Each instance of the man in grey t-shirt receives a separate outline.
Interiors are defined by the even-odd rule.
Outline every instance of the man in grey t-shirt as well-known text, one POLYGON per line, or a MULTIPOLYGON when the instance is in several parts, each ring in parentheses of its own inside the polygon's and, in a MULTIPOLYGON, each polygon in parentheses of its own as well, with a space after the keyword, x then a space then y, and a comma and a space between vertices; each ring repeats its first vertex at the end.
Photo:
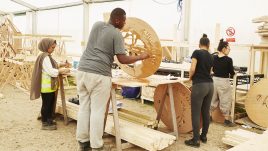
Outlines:
POLYGON ((77 78, 77 86, 80 106, 79 107, 77 122, 77 132, 76 137, 78 141, 80 146, 80 150, 89 150, 91 146, 93 150, 103 150, 103 141, 102 139, 106 106, 109 99, 112 84, 111 79, 111 67, 114 60, 115 55, 120 63, 125 64, 130 64, 135 62, 141 60, 149 58, 149 55, 147 53, 143 53, 137 56, 127 56, 125 50, 124 44, 124 40, 120 31, 125 24, 126 18, 126 14, 124 10, 120 8, 115 8, 111 13, 109 23, 101 22, 96 22, 93 26, 89 38, 86 50, 84 52, 80 60, 78 69, 77 78))

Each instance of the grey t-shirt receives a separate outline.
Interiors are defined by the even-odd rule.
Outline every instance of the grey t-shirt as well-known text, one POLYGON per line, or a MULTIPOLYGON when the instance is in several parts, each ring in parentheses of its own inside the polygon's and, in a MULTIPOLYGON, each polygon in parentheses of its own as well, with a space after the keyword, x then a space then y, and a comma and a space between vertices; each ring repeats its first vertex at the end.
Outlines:
POLYGON ((126 54, 123 37, 120 31, 112 25, 108 23, 102 22, 96 22, 93 26, 91 31, 87 45, 87 47, 80 59, 78 70, 102 75, 111 77, 111 67, 114 60, 114 55, 119 54, 126 54))

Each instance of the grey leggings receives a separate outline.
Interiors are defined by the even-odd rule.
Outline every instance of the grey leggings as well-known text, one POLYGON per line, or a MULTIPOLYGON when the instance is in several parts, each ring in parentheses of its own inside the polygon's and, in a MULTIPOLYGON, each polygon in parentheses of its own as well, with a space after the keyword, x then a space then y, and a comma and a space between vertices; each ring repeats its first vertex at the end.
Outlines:
POLYGON ((191 101, 191 109, 192 119, 193 135, 193 139, 197 141, 198 139, 199 141, 200 117, 200 113, 202 116, 203 123, 202 132, 201 136, 206 136, 208 131, 210 119, 209 120, 210 114, 209 115, 210 109, 210 107, 214 89, 213 83, 212 82, 208 82, 206 83, 199 83, 195 84, 192 86, 191 101))

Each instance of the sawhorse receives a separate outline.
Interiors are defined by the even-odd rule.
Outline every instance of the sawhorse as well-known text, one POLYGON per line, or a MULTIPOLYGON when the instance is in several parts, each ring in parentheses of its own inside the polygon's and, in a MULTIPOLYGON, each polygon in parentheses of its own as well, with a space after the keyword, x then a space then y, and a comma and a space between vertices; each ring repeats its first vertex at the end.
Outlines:
MULTIPOLYGON (((141 86, 148 86, 150 81, 143 82, 139 81, 136 79, 132 81, 131 79, 119 79, 121 80, 116 79, 118 80, 113 80, 113 84, 111 92, 111 98, 110 100, 112 105, 114 124, 115 129, 116 145, 117 151, 122 151, 121 137, 120 133, 119 124, 119 120, 118 113, 116 105, 116 87, 119 86, 136 86, 134 87, 141 86)), ((166 81, 162 81, 159 83, 157 84, 167 84, 168 90, 170 97, 170 105, 172 117, 173 127, 176 138, 178 141, 178 135, 179 137, 177 126, 175 109, 174 104, 174 100, 172 87, 172 83, 175 83, 180 81, 178 80, 164 80, 166 81)), ((157 116, 161 117, 161 113, 162 112, 158 111, 159 112, 157 116)), ((154 83, 156 82, 155 80, 154 83)))

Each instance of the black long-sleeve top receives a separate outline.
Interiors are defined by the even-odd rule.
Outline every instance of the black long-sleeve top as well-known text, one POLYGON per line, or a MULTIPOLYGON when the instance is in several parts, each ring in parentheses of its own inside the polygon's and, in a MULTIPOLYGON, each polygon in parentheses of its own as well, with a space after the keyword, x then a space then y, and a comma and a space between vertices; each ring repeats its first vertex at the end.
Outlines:
POLYGON ((213 68, 214 76, 224 78, 228 78, 233 77, 234 73, 235 75, 233 64, 232 58, 231 58, 227 56, 219 57, 218 55, 214 55, 213 58, 213 68))

